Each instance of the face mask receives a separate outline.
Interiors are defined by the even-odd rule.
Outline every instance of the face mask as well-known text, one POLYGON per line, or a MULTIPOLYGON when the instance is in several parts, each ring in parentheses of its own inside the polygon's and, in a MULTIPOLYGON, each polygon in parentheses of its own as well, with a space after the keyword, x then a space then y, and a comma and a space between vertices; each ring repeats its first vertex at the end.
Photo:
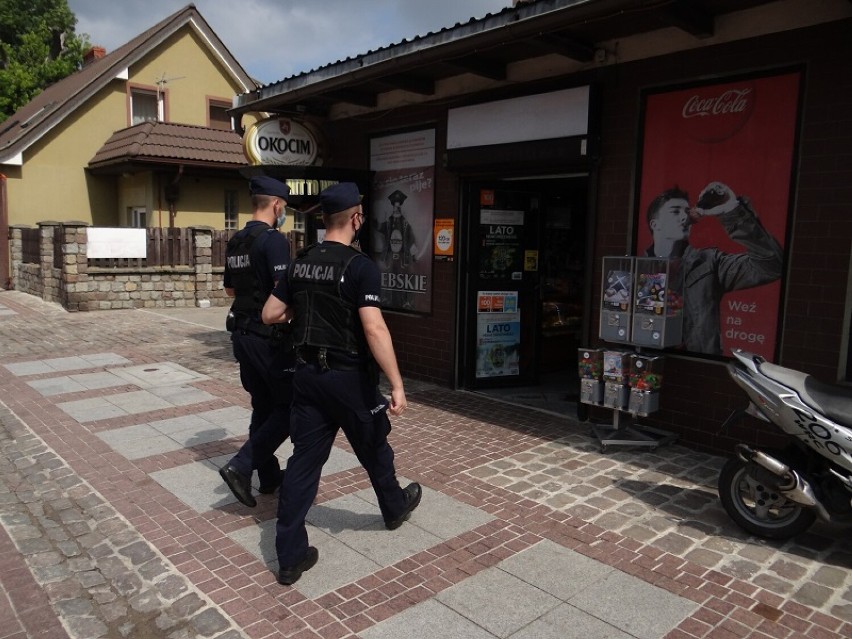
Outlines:
POLYGON ((359 244, 359 240, 361 232, 364 227, 364 221, 363 216, 359 222, 359 227, 355 230, 353 239, 351 243, 355 244, 359 244))
POLYGON ((278 229, 283 225, 286 219, 286 207, 283 207, 280 214, 278 216, 275 221, 274 228, 278 229))
POLYGON ((356 230, 355 231, 354 236, 352 242, 352 243, 356 243, 359 242, 359 238, 363 227, 360 227, 356 230))

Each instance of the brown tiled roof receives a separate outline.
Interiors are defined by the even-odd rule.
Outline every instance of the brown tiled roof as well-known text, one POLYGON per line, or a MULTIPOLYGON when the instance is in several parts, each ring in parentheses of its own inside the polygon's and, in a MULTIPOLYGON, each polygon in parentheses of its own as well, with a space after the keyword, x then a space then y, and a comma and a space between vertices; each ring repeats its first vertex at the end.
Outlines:
POLYGON ((235 132, 196 126, 157 122, 146 122, 115 132, 89 161, 89 168, 95 170, 120 164, 137 163, 190 163, 195 166, 203 165, 225 168, 245 167, 247 161, 243 152, 241 137, 235 132))
POLYGON ((185 25, 192 24, 201 31, 213 46, 225 59, 239 81, 250 90, 258 86, 231 54, 192 3, 183 8, 103 57, 94 61, 75 73, 48 87, 0 125, 0 164, 7 162, 25 150, 83 104, 97 92, 185 25))

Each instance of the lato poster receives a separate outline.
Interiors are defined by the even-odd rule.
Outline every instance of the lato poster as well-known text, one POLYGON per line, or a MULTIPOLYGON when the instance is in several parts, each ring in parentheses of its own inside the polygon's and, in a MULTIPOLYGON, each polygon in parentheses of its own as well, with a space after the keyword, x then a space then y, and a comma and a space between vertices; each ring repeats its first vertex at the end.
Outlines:
POLYGON ((517 291, 478 291, 477 296, 477 336, 476 377, 481 379, 519 375, 520 327, 520 314, 517 291))
POLYGON ((494 279, 505 279, 520 280, 523 274, 524 266, 523 236, 524 224, 524 211, 511 210, 480 209, 480 230, 479 234, 481 243, 480 252, 479 279, 483 280, 494 279))
POLYGON ((636 218, 635 255, 681 259, 684 293, 684 350, 707 355, 729 355, 732 349, 743 348, 773 360, 776 350, 780 300, 784 270, 784 244, 787 233, 801 81, 800 73, 792 72, 647 93, 643 97, 644 112, 636 218))
POLYGON ((372 193, 373 199, 370 209, 372 236, 372 256, 381 269, 382 304, 385 309, 427 313, 431 311, 434 190, 435 129, 429 129, 379 137, 371 140, 370 168, 374 173, 372 193))

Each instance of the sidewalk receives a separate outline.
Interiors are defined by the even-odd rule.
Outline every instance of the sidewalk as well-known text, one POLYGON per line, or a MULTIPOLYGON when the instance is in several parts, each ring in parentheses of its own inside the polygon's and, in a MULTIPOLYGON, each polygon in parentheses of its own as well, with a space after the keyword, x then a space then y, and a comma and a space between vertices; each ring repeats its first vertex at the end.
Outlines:
MULTIPOLYGON (((654 451, 615 449, 602 454, 587 425, 562 417, 412 381, 407 388, 409 408, 390 434, 401 482, 418 481, 424 485, 423 503, 398 531, 385 531, 366 475, 342 437, 325 467, 318 497, 309 515, 310 542, 320 549, 320 562, 293 587, 280 587, 275 580, 274 526, 276 497, 260 495, 254 510, 237 503, 216 472, 246 437, 249 409, 224 327, 225 308, 71 313, 20 292, 0 293, 0 638, 310 638, 620 638, 852 637, 852 545, 845 530, 819 524, 794 542, 770 543, 745 535, 723 514, 714 487, 723 459, 670 444, 654 451)), ((289 442, 278 452, 283 462, 289 454, 289 442)))

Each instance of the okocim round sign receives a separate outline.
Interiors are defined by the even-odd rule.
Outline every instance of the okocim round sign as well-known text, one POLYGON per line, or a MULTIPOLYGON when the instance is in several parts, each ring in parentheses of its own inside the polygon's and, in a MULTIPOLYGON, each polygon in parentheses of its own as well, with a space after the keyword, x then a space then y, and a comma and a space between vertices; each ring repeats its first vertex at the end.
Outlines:
POLYGON ((319 154, 318 136, 305 124, 286 118, 269 118, 255 123, 246 131, 243 142, 244 152, 250 163, 256 165, 310 165, 315 164, 319 154))

